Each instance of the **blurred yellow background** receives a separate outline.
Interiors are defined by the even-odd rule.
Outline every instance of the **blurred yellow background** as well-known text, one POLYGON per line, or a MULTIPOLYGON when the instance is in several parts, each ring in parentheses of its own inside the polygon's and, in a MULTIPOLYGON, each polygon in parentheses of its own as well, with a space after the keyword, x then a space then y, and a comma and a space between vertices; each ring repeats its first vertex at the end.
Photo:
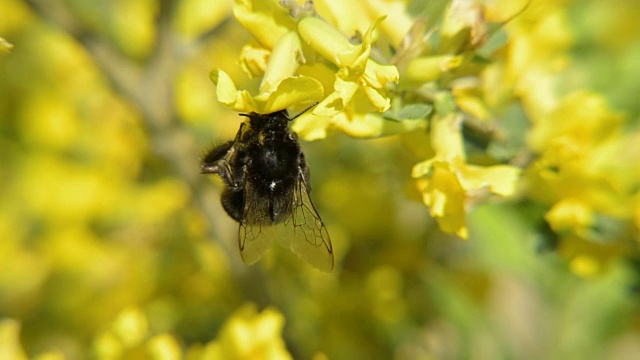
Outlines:
MULTIPOLYGON (((534 204, 511 203, 480 205, 468 216, 470 236, 466 241, 442 233, 430 216, 410 175, 412 166, 426 157, 415 149, 410 135, 363 140, 336 133, 321 141, 301 143, 312 171, 314 201, 332 236, 337 267, 328 276, 307 266, 288 251, 276 245, 252 268, 242 263, 237 247, 237 226, 219 206, 220 180, 199 174, 199 157, 210 147, 233 138, 243 118, 219 105, 208 73, 215 67, 223 68, 236 80, 245 78, 236 59, 250 36, 233 18, 231 1, 184 0, 70 1, 0 0, 0 36, 14 46, 0 53, 0 359, 234 358, 359 359, 491 359, 506 358, 631 359, 640 357, 640 304, 638 262, 617 260, 593 277, 578 277, 555 251, 546 250, 545 232, 537 228, 541 210, 534 204)), ((573 66, 562 75, 568 85, 598 90, 637 127, 640 114, 640 49, 639 8, 634 1, 564 2, 575 39, 573 66)), ((259 78, 242 82, 241 87, 255 87, 259 78)))

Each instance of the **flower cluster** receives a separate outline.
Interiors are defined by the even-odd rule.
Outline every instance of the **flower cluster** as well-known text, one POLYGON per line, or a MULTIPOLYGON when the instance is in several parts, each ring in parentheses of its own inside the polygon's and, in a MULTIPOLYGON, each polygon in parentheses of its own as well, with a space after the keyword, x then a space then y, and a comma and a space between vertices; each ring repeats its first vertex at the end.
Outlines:
POLYGON ((226 106, 237 111, 269 113, 300 104, 320 101, 313 111, 313 120, 303 116, 296 128, 305 138, 318 138, 326 136, 326 129, 331 123, 355 136, 372 136, 375 130, 364 124, 366 115, 372 111, 382 112, 390 107, 388 85, 398 82, 398 73, 396 67, 391 65, 382 65, 370 58, 374 31, 384 17, 377 18, 364 32, 358 44, 351 44, 350 39, 325 20, 315 16, 315 8, 300 8, 295 2, 285 3, 289 9, 274 1, 255 2, 249 1, 237 1, 233 12, 239 21, 256 39, 244 47, 240 61, 250 77, 263 77, 256 96, 245 90, 238 90, 227 74, 220 69, 214 69, 210 76, 216 85, 218 99, 226 106), (351 114, 350 119, 344 118, 345 114, 351 114))
MULTIPOLYGON (((325 138, 329 130, 339 130, 354 137, 367 138, 400 133, 429 133, 423 137, 414 137, 431 157, 415 165, 412 172, 425 203, 443 231, 466 238, 468 234, 465 217, 469 207, 492 194, 507 197, 516 193, 523 168, 527 171, 520 195, 550 206, 545 218, 551 229, 565 240, 561 252, 579 264, 593 263, 588 272, 597 272, 598 262, 592 255, 580 256, 575 243, 634 237, 624 229, 638 227, 637 172, 631 164, 637 163, 636 135, 624 135, 622 118, 612 112, 597 94, 578 93, 561 98, 556 90, 561 80, 560 73, 569 63, 567 52, 572 40, 562 5, 543 2, 494 3, 486 4, 479 1, 454 0, 441 9, 439 21, 409 17, 399 0, 381 4, 374 0, 362 0, 344 4, 322 1, 300 5, 295 1, 236 1, 233 14, 255 38, 243 49, 240 63, 250 77, 263 77, 257 96, 238 89, 222 70, 215 69, 212 73, 220 102, 234 110, 266 113, 307 102, 319 101, 312 113, 301 116, 292 127, 306 140, 325 138), (463 129, 475 127, 484 130, 487 143, 500 145, 500 115, 504 109, 520 105, 531 123, 531 130, 519 151, 497 156, 488 151, 477 164, 468 160, 463 129), (535 159, 527 165, 521 154, 528 151, 535 159)), ((620 251, 615 245, 613 250, 601 252, 597 257, 606 258, 620 251)))
POLYGON ((366 0, 340 5, 334 2, 320 1, 299 6, 296 1, 243 1, 235 2, 234 13, 239 22, 253 35, 253 40, 243 48, 240 63, 250 77, 263 77, 256 96, 245 90, 238 90, 227 74, 220 69, 213 69, 211 76, 217 87, 218 100, 228 107, 238 111, 268 113, 307 102, 319 101, 312 113, 301 116, 292 128, 307 140, 325 138, 329 129, 337 129, 355 137, 365 138, 415 131, 424 132, 430 123, 430 140, 421 145, 430 148, 434 156, 416 165, 413 171, 425 203, 444 231, 466 238, 469 234, 465 222, 466 209, 482 194, 491 193, 504 196, 513 195, 520 170, 510 165, 481 166, 467 163, 462 137, 463 121, 491 121, 488 110, 478 95, 481 74, 486 60, 480 57, 480 49, 489 37, 482 7, 474 2, 454 1, 444 12, 441 28, 429 27, 424 20, 413 20, 403 11, 401 2, 386 3, 384 12, 376 1, 366 0), (384 45, 393 50, 385 52, 384 45))
MULTIPOLYGON (((284 325, 284 319, 281 313, 273 309, 266 309, 259 314, 254 304, 246 304, 230 315, 215 339, 201 346, 194 346, 185 352, 172 334, 166 333, 157 333, 150 327, 148 316, 141 309, 133 307, 122 310, 94 339, 92 348, 93 356, 98 359, 113 359, 136 358, 169 360, 185 358, 194 359, 292 359, 286 348, 280 334, 284 325)), ((0 321, 0 347, 5 357, 11 359, 28 359, 20 343, 20 324, 17 320, 5 319, 0 321)), ((39 359, 65 359, 64 355, 56 350, 38 354, 39 359)))

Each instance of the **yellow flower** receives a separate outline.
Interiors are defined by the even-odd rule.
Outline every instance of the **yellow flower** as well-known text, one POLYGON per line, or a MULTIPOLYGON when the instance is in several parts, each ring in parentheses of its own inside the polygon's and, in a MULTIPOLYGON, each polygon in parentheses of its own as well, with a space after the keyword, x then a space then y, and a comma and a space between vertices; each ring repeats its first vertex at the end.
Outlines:
POLYGON ((310 77, 299 75, 294 75, 302 58, 301 45, 298 35, 292 31, 282 35, 270 55, 258 95, 252 96, 247 90, 238 90, 229 76, 223 71, 215 68, 211 73, 211 78, 217 88, 216 93, 218 100, 224 105, 234 110, 244 112, 271 113, 301 103, 310 102, 320 99, 324 92, 320 82, 310 77))
POLYGON ((487 105, 482 92, 480 88, 481 84, 476 81, 471 80, 469 81, 460 81, 452 85, 452 94, 454 95, 457 106, 463 111, 481 121, 489 121, 491 118, 487 105))
MULTIPOLYGON (((569 64, 568 50, 573 40, 565 10, 560 1, 520 1, 518 5, 514 5, 512 1, 505 1, 501 0, 494 4, 492 11, 488 11, 488 16, 498 15, 503 21, 516 14, 521 9, 526 9, 505 26, 509 37, 509 41, 506 47, 504 81, 510 95, 508 100, 519 96, 530 119, 534 122, 556 106, 557 99, 558 73, 566 68, 569 64), (508 13, 504 14, 504 9, 511 9, 508 13)), ((501 92, 494 88, 491 92, 501 92)))
POLYGON ((364 0, 362 5, 367 7, 367 13, 372 18, 379 18, 386 15, 387 20, 379 24, 379 30, 394 46, 398 46, 403 40, 407 33, 409 32, 414 20, 412 19, 407 10, 407 2, 404 0, 364 0))
POLYGON ((624 245, 611 243, 606 244, 587 241, 577 236, 571 235, 566 235, 558 245, 558 253, 568 260, 568 265, 572 272, 578 276, 585 278, 590 278, 596 276, 611 267, 615 260, 629 250, 624 245))
POLYGON ((503 196, 508 196, 514 193, 521 169, 515 167, 503 165, 484 167, 466 164, 460 129, 462 118, 460 114, 454 112, 442 117, 437 117, 432 120, 430 138, 436 156, 414 166, 412 174, 414 178, 426 177, 418 182, 419 188, 423 194, 423 200, 443 231, 455 234, 462 238, 468 238, 468 231, 465 221, 465 211, 474 196, 487 190, 491 193, 503 196))
POLYGON ((615 218, 629 219, 633 217, 633 206, 632 195, 638 184, 637 178, 640 172, 635 165, 640 159, 640 148, 637 144, 638 136, 625 136, 621 130, 622 117, 612 112, 602 97, 587 92, 578 92, 564 97, 558 107, 537 122, 531 130, 528 140, 530 148, 540 153, 540 158, 529 167, 527 177, 530 183, 530 197, 553 206, 545 217, 555 231, 569 231, 582 238, 590 238, 596 214, 601 214, 615 218))
POLYGON ((184 357, 176 339, 172 335, 166 334, 153 335, 150 330, 149 322, 144 312, 138 308, 133 307, 122 310, 111 323, 108 327, 98 334, 94 340, 93 347, 93 351, 96 358, 133 358, 135 353, 139 355, 146 353, 150 358, 171 360, 174 359, 179 359, 184 357))
POLYGON ((298 31, 302 39, 314 50, 326 59, 338 67, 335 79, 333 92, 326 97, 314 110, 314 114, 324 116, 332 116, 345 109, 352 100, 358 90, 363 91, 372 106, 379 112, 387 110, 390 105, 390 98, 386 95, 384 87, 388 83, 398 83, 399 74, 395 66, 389 65, 381 65, 370 59, 372 37, 373 31, 377 24, 382 21, 384 17, 379 18, 367 31, 360 45, 352 45, 346 37, 335 28, 326 22, 314 17, 308 17, 301 20, 298 24, 298 31))
POLYGON ((129 308, 121 311, 109 327, 97 336, 94 342, 94 351, 97 357, 102 358, 122 357, 129 350, 139 345, 146 339, 149 334, 148 321, 144 313, 139 308, 129 308))
POLYGON ((558 232, 568 230, 572 231, 576 234, 585 237, 586 231, 593 223, 593 212, 588 203, 575 198, 565 198, 555 203, 546 215, 544 219, 549 223, 553 230, 558 232))
POLYGON ((425 123, 422 118, 414 119, 405 119, 401 121, 390 121, 377 112, 372 112, 368 101, 363 93, 356 93, 350 105, 342 111, 333 116, 320 116, 313 114, 306 113, 299 117, 291 127, 302 138, 309 141, 326 138, 328 128, 334 128, 340 130, 346 134, 358 138, 370 138, 405 133, 416 129, 425 127, 425 123))
POLYGON ((380 24, 377 29, 379 33, 389 39, 391 44, 398 45, 409 30, 413 21, 407 11, 406 0, 369 0, 347 1, 323 0, 314 0, 313 4, 318 13, 328 22, 335 25, 338 30, 344 34, 350 35, 357 34, 365 34, 372 20, 385 16, 389 19, 380 24))
POLYGON ((243 47, 240 56, 240 64, 242 68, 251 78, 263 75, 266 70, 271 51, 261 46, 256 41, 251 41, 243 47))
POLYGON ((368 9, 365 9, 366 1, 359 0, 355 1, 316 0, 314 0, 313 5, 321 18, 334 26, 341 33, 350 36, 358 34, 364 34, 371 24, 371 20, 386 15, 387 10, 389 9, 388 4, 382 4, 378 10, 380 15, 372 17, 371 5, 368 9))
MULTIPOLYGON (((429 180, 423 180, 418 183, 419 189, 423 194, 423 201, 430 209, 430 213, 437 221, 440 229, 448 233, 454 233, 458 236, 466 239, 468 236, 468 230, 465 223, 465 192, 460 183, 457 175, 452 167, 449 163, 441 161, 427 163, 422 163, 422 165, 428 165, 429 171, 429 180)), ((418 175, 414 171, 414 176, 418 175)))
POLYGON ((587 92, 576 92, 563 97, 556 107, 535 121, 527 139, 529 147, 538 153, 538 159, 530 165, 526 172, 529 197, 551 207, 544 217, 551 228, 561 236, 561 254, 570 260, 571 269, 580 276, 592 276, 603 271, 610 260, 625 251, 626 240, 638 236, 637 190, 640 185, 640 169, 637 165, 640 161, 640 133, 625 133, 622 116, 612 111, 602 96, 587 92))
POLYGON ((560 151, 553 155, 561 162, 587 154, 588 150, 612 138, 617 138, 620 134, 620 128, 623 118, 609 110, 606 100, 597 94, 586 92, 577 92, 565 96, 554 110, 536 122, 528 135, 528 144, 531 149, 537 152, 554 151, 560 151))
POLYGON ((291 355, 287 351, 283 340, 280 334, 284 325, 284 318, 278 311, 269 308, 258 314, 255 304, 250 304, 242 307, 233 314, 223 326, 217 339, 207 344, 201 355, 201 359, 292 359, 291 355))
MULTIPOLYGON (((276 1, 255 2, 238 0, 234 8, 234 13, 239 22, 253 34, 255 40, 244 47, 241 62, 243 69, 251 76, 263 76, 257 96, 245 90, 238 90, 229 76, 220 69, 214 69, 210 75, 217 88, 216 95, 221 104, 237 111, 248 112, 269 113, 303 103, 322 100, 313 110, 314 117, 299 118, 297 127, 305 138, 320 138, 325 136, 327 127, 334 126, 354 136, 365 137, 377 136, 383 132, 383 118, 370 114, 387 110, 391 106, 386 87, 388 83, 397 83, 399 75, 395 66, 379 64, 370 59, 374 29, 385 17, 381 17, 365 31, 361 45, 352 45, 346 36, 332 25, 316 17, 303 15, 305 10, 313 10, 288 1, 283 7, 276 1), (326 94, 324 88, 333 90, 326 94), (302 18, 299 22, 292 15, 302 18), (305 41, 305 47, 301 43, 301 39, 305 41)), ((359 17, 356 23, 347 23, 335 18, 350 31, 357 31, 366 21, 366 17, 359 17)), ((336 8, 323 3, 322 8, 326 11, 340 11, 340 7, 336 8)))

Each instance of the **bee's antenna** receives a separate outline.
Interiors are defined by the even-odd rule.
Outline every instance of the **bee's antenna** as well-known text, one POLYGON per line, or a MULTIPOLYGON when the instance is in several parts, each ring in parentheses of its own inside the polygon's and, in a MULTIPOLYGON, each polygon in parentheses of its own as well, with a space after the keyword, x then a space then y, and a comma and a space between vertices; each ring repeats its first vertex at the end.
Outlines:
POLYGON ((309 106, 293 117, 288 119, 290 120, 288 121, 292 121, 294 120, 308 111, 318 104, 320 102, 315 102, 309 106))

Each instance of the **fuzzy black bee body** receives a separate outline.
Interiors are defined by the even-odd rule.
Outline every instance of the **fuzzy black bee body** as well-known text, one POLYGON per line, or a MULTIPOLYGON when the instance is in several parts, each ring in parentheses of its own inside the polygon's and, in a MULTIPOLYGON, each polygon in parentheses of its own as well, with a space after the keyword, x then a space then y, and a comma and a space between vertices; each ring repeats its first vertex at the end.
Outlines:
POLYGON ((219 146, 208 152, 202 160, 201 171, 206 174, 218 174, 226 186, 221 196, 221 202, 228 215, 239 223, 239 244, 242 257, 246 263, 252 264, 258 261, 273 239, 279 240, 284 246, 289 248, 307 263, 323 271, 330 271, 333 266, 333 251, 329 235, 310 198, 310 171, 298 142, 296 133, 289 130, 288 125, 290 120, 285 109, 271 114, 244 113, 250 120, 242 124, 234 140, 219 146))

